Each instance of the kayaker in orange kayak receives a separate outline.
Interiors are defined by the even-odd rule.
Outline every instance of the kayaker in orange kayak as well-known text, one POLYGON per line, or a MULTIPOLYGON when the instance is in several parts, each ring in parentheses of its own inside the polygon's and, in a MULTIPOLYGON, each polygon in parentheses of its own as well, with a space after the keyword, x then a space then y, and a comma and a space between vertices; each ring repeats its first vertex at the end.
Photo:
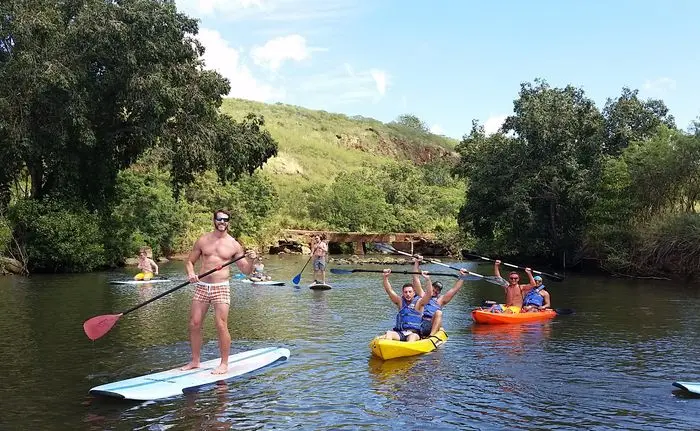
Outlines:
POLYGON ((551 298, 549 292, 545 288, 542 277, 540 275, 533 277, 537 285, 525 295, 521 312, 541 311, 551 307, 551 298))
POLYGON ((492 307, 489 311, 496 312, 518 312, 522 306, 525 294, 535 287, 536 283, 532 275, 532 270, 529 268, 524 268, 529 278, 530 284, 519 284, 520 277, 518 273, 512 270, 508 275, 508 281, 502 279, 499 268, 501 263, 501 260, 496 260, 494 264, 494 272, 495 276, 503 280, 503 284, 505 295, 505 310, 498 304, 492 307))

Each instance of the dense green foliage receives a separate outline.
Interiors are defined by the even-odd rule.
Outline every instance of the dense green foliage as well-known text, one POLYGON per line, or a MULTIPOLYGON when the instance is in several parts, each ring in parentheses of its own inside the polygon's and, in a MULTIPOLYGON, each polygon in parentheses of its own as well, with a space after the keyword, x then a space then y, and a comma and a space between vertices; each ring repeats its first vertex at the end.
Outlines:
POLYGON ((166 0, 134 0, 114 2, 99 0, 79 0, 67 2, 9 0, 0 3, 0 42, 0 161, 4 168, 0 177, 0 211, 9 204, 8 189, 25 168, 31 177, 31 197, 35 199, 46 197, 81 202, 91 209, 103 208, 113 196, 118 172, 135 162, 146 149, 156 146, 164 148, 163 155, 170 166, 171 181, 177 187, 190 183, 196 174, 212 167, 223 181, 255 170, 278 150, 267 131, 261 130, 263 119, 250 115, 240 123, 218 112, 222 97, 231 87, 218 73, 202 69, 200 57, 204 50, 194 36, 198 33, 197 21, 177 12, 174 2, 166 0))
POLYGON ((625 88, 619 98, 608 101, 601 113, 582 90, 572 87, 552 88, 544 81, 536 80, 534 84, 524 83, 514 105, 514 115, 507 118, 500 132, 488 137, 477 123, 457 148, 462 160, 454 171, 469 180, 466 203, 461 209, 459 219, 461 228, 476 239, 476 245, 482 252, 501 256, 515 254, 575 264, 585 259, 595 259, 605 269, 642 274, 700 274, 700 261, 679 257, 677 244, 687 244, 686 254, 696 256, 700 247, 696 234, 700 216, 700 134, 679 132, 665 104, 659 100, 639 101, 637 92, 625 88), (687 231, 687 238, 681 239, 682 231, 687 231))
POLYGON ((46 199, 42 201, 33 199, 19 201, 7 214, 13 225, 18 242, 23 245, 29 270, 35 272, 72 272, 87 271, 103 265, 105 261, 104 248, 102 244, 103 236, 100 226, 100 221, 96 214, 75 203, 60 202, 46 199))

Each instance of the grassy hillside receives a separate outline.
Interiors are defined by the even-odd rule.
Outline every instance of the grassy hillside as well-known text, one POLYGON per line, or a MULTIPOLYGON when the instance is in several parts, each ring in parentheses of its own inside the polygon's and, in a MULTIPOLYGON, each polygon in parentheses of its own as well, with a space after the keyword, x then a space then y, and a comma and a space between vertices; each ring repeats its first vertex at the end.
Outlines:
POLYGON ((278 227, 315 228, 314 220, 302 211, 309 194, 322 185, 330 183, 339 172, 350 171, 363 167, 370 167, 378 169, 392 160, 409 160, 418 165, 436 161, 452 162, 458 158, 454 150, 458 142, 453 139, 428 133, 395 124, 386 124, 370 118, 353 117, 278 103, 268 104, 238 99, 225 99, 221 111, 237 119, 241 119, 249 112, 264 115, 266 127, 279 144, 279 154, 264 165, 263 172, 275 185, 280 197, 281 212, 278 227))

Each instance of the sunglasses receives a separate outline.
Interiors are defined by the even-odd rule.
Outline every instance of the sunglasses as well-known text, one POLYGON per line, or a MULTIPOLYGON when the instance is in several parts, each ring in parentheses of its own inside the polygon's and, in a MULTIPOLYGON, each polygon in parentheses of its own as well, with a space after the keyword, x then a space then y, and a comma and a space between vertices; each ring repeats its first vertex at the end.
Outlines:
POLYGON ((520 278, 518 277, 509 277, 509 279, 513 280, 517 280, 520 278))
POLYGON ((225 223, 229 222, 229 217, 216 217, 215 220, 217 222, 225 222, 225 223))

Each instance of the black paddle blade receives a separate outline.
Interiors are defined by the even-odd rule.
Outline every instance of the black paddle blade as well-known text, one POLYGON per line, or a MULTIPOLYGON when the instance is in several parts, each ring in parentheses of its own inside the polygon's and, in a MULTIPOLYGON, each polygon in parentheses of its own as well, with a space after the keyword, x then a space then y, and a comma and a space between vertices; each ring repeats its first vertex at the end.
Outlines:
POLYGON ((355 271, 351 269, 349 269, 331 268, 330 271, 331 273, 336 274, 351 274, 355 271))
POLYGON ((392 253, 396 251, 396 249, 390 245, 385 243, 374 243, 375 248, 380 251, 387 253, 392 253))
POLYGON ((555 309, 555 312, 559 315, 566 315, 575 314, 575 310, 573 309, 555 309))

